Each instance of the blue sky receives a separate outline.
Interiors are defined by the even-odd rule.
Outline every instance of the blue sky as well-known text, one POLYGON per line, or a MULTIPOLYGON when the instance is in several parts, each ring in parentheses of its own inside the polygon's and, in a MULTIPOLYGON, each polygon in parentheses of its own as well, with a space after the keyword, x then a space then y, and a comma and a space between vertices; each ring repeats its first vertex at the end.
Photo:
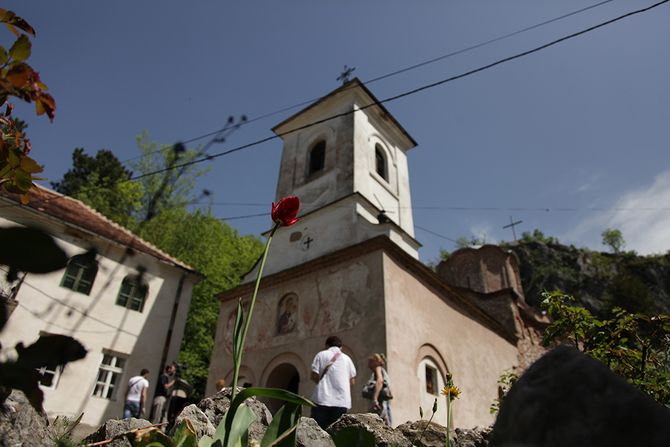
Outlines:
MULTIPOLYGON (((338 87, 337 77, 345 64, 356 67, 355 73, 363 82, 601 3, 595 0, 421 1, 214 1, 26 1, 10 0, 4 5, 26 19, 37 31, 30 62, 50 88, 58 106, 55 122, 35 117, 31 107, 19 106, 15 114, 27 120, 35 158, 45 165, 45 177, 58 181, 71 164, 72 149, 83 146, 91 155, 101 148, 111 149, 122 161, 139 155, 134 138, 145 129, 153 142, 166 143, 189 140, 221 128, 229 115, 245 115, 251 119, 321 96, 338 87)), ((567 243, 603 250, 599 233, 608 226, 621 229, 629 247, 641 253, 663 253, 670 249, 670 57, 670 2, 544 50, 473 75, 385 104, 420 145, 408 154, 417 239, 424 245, 420 252, 423 261, 436 260, 440 248, 454 250, 453 238, 477 236, 491 242, 512 239, 511 231, 502 228, 512 218, 523 221, 516 232, 538 229, 567 243)), ((655 1, 611 0, 586 11, 367 85, 380 100, 476 68, 649 5, 655 1)), ((266 212, 274 198, 282 143, 275 140, 208 162, 211 170, 198 187, 212 190, 215 214, 224 218, 266 212)), ((270 136, 272 126, 299 109, 294 109, 249 123, 209 152, 214 154, 270 136)), ((243 234, 259 234, 270 226, 267 216, 228 221, 243 234)), ((11 35, 3 28, 0 37, 4 46, 10 45, 11 35)))

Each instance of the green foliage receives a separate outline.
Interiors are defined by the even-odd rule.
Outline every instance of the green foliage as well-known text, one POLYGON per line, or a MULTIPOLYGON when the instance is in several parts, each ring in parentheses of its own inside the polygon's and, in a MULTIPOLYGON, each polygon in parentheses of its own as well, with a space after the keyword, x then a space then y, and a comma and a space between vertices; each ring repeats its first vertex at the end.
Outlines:
POLYGON ((482 245, 486 244, 486 239, 474 236, 469 238, 462 236, 457 239, 455 243, 458 249, 467 248, 469 247, 482 245))
POLYGON ((552 236, 545 236, 543 232, 539 229, 535 229, 532 233, 528 232, 523 232, 522 234, 521 241, 527 243, 534 242, 538 242, 546 244, 559 244, 559 240, 552 236))
POLYGON ((616 229, 609 228, 604 230, 601 234, 602 238, 602 244, 607 246, 611 248, 614 253, 620 253, 622 248, 625 244, 625 241, 622 234, 620 230, 616 229))
POLYGON ((77 418, 71 419, 65 416, 57 416, 51 424, 48 430, 50 438, 56 447, 74 447, 78 444, 72 437, 72 433, 74 429, 80 422, 83 416, 82 412, 77 418))
POLYGON ((111 151, 104 149, 98 151, 94 157, 85 154, 83 148, 75 148, 72 154, 73 167, 64 174, 62 181, 52 182, 51 185, 56 191, 83 201, 107 217, 122 225, 132 228, 136 223, 133 217, 141 205, 140 201, 143 194, 140 184, 128 181, 132 175, 131 171, 125 168, 115 155, 111 151))
POLYGON ((544 293, 543 307, 554 321, 546 328, 543 341, 547 345, 556 342, 567 341, 583 352, 602 362, 615 372, 662 404, 670 407, 670 316, 663 314, 652 316, 640 313, 632 313, 620 308, 614 308, 611 317, 607 319, 597 319, 588 310, 572 305, 575 299, 558 291, 544 293))
POLYGON ((205 278, 194 287, 179 360, 187 366, 182 375, 194 388, 195 398, 202 397, 205 390, 219 309, 219 304, 216 296, 219 292, 234 287, 253 264, 260 254, 263 245, 257 238, 249 236, 241 237, 238 232, 208 213, 200 211, 189 212, 182 208, 174 208, 163 212, 144 225, 140 232, 140 236, 204 274, 205 278))
POLYGON ((56 106, 55 101, 47 92, 48 88, 41 80, 39 74, 25 62, 31 54, 31 43, 28 35, 35 35, 34 29, 23 19, 13 12, 0 8, 0 20, 17 38, 8 50, 0 44, 0 107, 7 105, 5 112, 0 115, 0 187, 10 192, 20 194, 22 203, 28 203, 28 192, 33 185, 32 181, 40 178, 33 175, 44 170, 35 160, 28 156, 31 149, 30 143, 24 132, 25 125, 18 119, 11 117, 13 105, 7 102, 11 96, 27 102, 35 102, 37 115, 46 114, 53 121, 56 106))
POLYGON ((515 369, 511 369, 503 372, 497 381, 498 385, 498 396, 491 405, 489 410, 491 414, 497 414, 504 399, 507 394, 513 385, 519 378, 518 374, 513 370, 515 369))

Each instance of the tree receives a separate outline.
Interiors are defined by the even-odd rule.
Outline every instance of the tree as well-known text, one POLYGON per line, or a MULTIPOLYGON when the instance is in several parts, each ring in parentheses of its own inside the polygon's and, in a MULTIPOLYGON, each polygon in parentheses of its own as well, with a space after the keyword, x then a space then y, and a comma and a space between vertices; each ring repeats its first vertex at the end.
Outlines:
POLYGON ((58 182, 51 182, 51 186, 58 192, 81 200, 109 218, 122 225, 132 228, 136 224, 134 217, 141 206, 141 200, 143 193, 140 183, 129 181, 133 173, 124 167, 118 159, 110 150, 100 149, 93 158, 85 153, 83 148, 75 148, 72 155, 73 166, 64 175, 62 180, 58 182))
POLYGON ((602 244, 610 247, 615 254, 620 254, 621 250, 625 245, 625 241, 622 234, 620 230, 616 229, 608 228, 601 233, 602 239, 602 244))
POLYGON ((167 252, 190 265, 205 275, 204 279, 194 288, 179 359, 186 367, 182 376, 192 384, 198 397, 204 395, 219 311, 219 304, 215 296, 220 292, 236 286, 242 277, 251 267, 262 251, 263 245, 259 239, 250 236, 242 237, 232 228, 207 212, 200 211, 188 212, 183 208, 174 208, 162 212, 143 226, 141 236, 167 252))
POLYGON ((35 36, 35 31, 27 22, 13 12, 0 8, 0 20, 17 38, 8 51, 4 46, 0 45, 0 107, 7 105, 4 113, 0 114, 0 186, 7 191, 20 194, 22 203, 28 202, 28 192, 33 185, 33 181, 40 178, 33 176, 44 169, 28 155, 31 149, 30 140, 25 136, 24 129, 19 120, 12 117, 13 104, 7 101, 12 96, 30 103, 34 101, 37 115, 45 114, 53 121, 56 105, 52 96, 45 91, 49 89, 41 80, 38 72, 25 62, 31 54, 31 43, 28 36, 35 36))
POLYGON ((639 313, 632 313, 620 308, 613 308, 610 318, 600 319, 592 315, 588 310, 574 305, 574 298, 559 291, 542 293, 544 298, 542 305, 553 321, 546 329, 542 339, 545 346, 553 343, 568 342, 581 351, 600 361, 622 377, 662 404, 670 407, 670 314, 650 315, 639 313))

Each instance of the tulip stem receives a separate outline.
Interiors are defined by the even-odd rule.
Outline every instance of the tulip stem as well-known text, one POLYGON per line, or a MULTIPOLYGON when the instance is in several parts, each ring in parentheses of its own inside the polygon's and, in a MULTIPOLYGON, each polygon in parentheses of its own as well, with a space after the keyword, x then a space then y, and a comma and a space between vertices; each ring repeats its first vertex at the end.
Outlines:
MULTIPOLYGON (((258 272, 247 315, 244 324, 242 332, 239 352, 237 354, 233 359, 234 369, 232 387, 231 403, 237 393, 237 385, 239 377, 239 372, 241 365, 242 356, 244 349, 244 345, 249 327, 258 292, 262 274, 271 242, 274 234, 280 225, 280 223, 276 223, 269 234, 261 260, 258 272)), ((236 343, 236 340, 233 340, 233 347, 236 343)))

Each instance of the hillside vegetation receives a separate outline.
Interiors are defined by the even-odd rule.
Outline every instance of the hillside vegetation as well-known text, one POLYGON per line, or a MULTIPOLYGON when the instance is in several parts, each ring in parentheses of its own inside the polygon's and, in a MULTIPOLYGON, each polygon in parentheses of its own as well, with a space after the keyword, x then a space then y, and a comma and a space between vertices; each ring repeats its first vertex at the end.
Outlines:
POLYGON ((560 290, 575 297, 579 303, 596 315, 604 316, 614 307, 620 307, 632 312, 642 312, 650 314, 666 313, 670 315, 670 253, 663 255, 640 256, 633 252, 606 253, 560 244, 555 238, 545 237, 537 230, 533 235, 525 234, 523 239, 515 243, 503 244, 504 248, 512 250, 518 257, 521 277, 527 302, 538 307, 542 299, 541 292, 546 291, 560 290))

